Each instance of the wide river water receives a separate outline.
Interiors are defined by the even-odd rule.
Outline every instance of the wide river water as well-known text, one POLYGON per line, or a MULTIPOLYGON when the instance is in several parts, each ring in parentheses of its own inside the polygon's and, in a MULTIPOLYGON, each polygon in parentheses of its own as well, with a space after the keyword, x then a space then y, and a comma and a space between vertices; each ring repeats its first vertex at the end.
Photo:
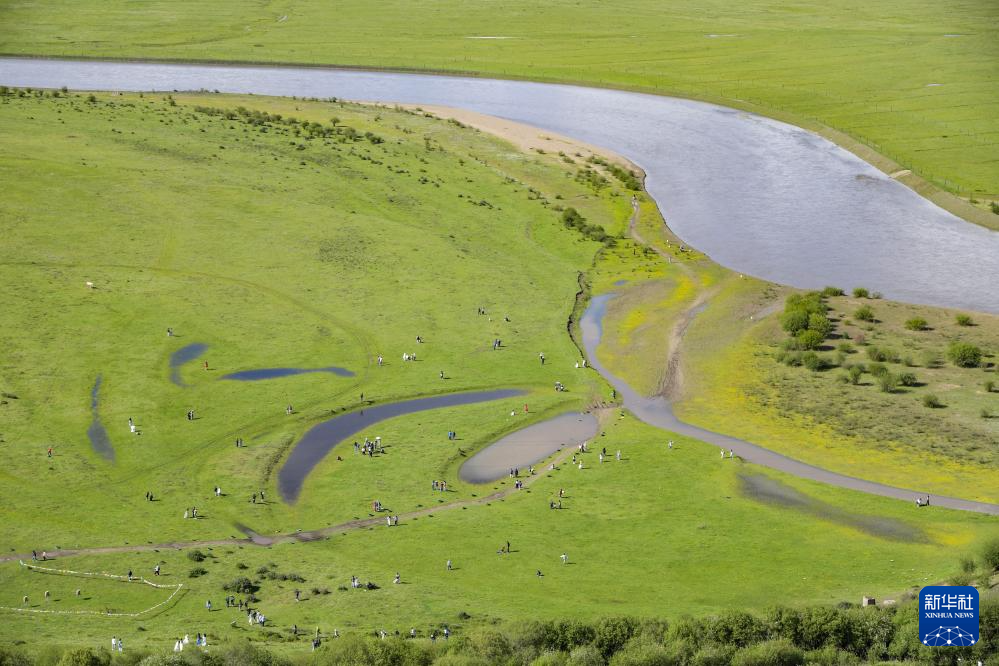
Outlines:
POLYGON ((741 111, 695 101, 612 90, 517 81, 312 68, 190 65, 0 58, 0 85, 106 90, 207 90, 287 96, 326 97, 460 107, 521 122, 611 149, 633 160, 648 173, 647 187, 678 236, 731 269, 781 283, 807 288, 864 286, 898 300, 999 313, 999 234, 960 220, 836 145, 797 127, 741 111))

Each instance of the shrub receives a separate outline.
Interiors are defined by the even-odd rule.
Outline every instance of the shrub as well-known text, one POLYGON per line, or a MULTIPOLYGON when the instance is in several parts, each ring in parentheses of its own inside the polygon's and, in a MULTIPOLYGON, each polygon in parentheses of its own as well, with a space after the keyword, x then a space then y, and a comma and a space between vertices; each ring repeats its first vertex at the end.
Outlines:
POLYGON ((781 326, 787 332, 793 335, 808 328, 809 320, 809 313, 802 309, 795 309, 791 310, 786 310, 781 316, 781 326))
POLYGON ((867 289, 862 287, 857 287, 852 290, 853 297, 858 298, 869 298, 869 293, 867 289))
POLYGON ((867 305, 863 305, 854 312, 854 316, 857 320, 869 322, 875 322, 875 315, 873 309, 867 305))
POLYGON ((880 363, 872 363, 868 366, 867 370, 871 375, 875 377, 879 377, 883 376, 889 372, 888 368, 884 364, 880 363))
POLYGON ((982 354, 981 349, 969 343, 955 342, 948 347, 947 355, 953 364, 960 367, 977 367, 981 364, 982 354))
POLYGON ((195 562, 200 562, 204 561, 208 556, 201 551, 196 549, 187 553, 187 558, 195 562))
POLYGON ((985 408, 981 408, 980 412, 979 413, 981 418, 984 419, 988 419, 992 418, 992 415, 989 409, 985 408))
POLYGON ((993 538, 982 545, 980 554, 983 565, 989 570, 994 571, 999 571, 999 538, 993 538))
POLYGON ((917 331, 923 331, 927 329, 928 325, 927 321, 919 316, 914 318, 908 319, 905 323, 905 327, 910 330, 917 331))
POLYGON ((910 387, 918 385, 918 380, 915 374, 907 372, 905 373, 900 373, 897 377, 899 383, 903 386, 910 387))
POLYGON ((957 324, 961 326, 972 326, 974 322, 970 316, 966 314, 958 314, 955 318, 957 324))
POLYGON ((878 385, 881 392, 890 393, 894 392, 898 385, 899 379, 893 374, 887 372, 878 377, 878 385))
POLYGON ((802 363, 802 354, 798 352, 789 352, 784 355, 782 362, 786 365, 792 367, 799 367, 802 363))
POLYGON ((778 640, 763 642, 742 649, 736 652, 731 662, 732 666, 797 666, 805 662, 804 652, 787 641, 778 640))
POLYGON ((937 408, 944 407, 937 396, 933 394, 925 394, 922 399, 922 403, 925 407, 930 408, 937 408))
POLYGON ((983 383, 983 387, 985 392, 989 393, 993 392, 996 383, 992 380, 988 380, 983 383))
POLYGON ((808 351, 802 354, 801 360, 802 364, 808 369, 812 371, 818 371, 824 369, 826 366, 826 361, 822 358, 812 351, 808 351))
POLYGON ((227 583, 223 584, 222 589, 226 591, 243 594, 252 594, 259 590, 259 586, 248 578, 244 576, 240 576, 227 583))
POLYGON ((884 362, 888 360, 888 353, 885 351, 873 345, 867 348, 866 353, 870 360, 878 362, 884 362))
POLYGON ((860 379, 863 373, 863 368, 860 366, 851 366, 848 371, 850 382, 854 385, 859 384, 860 379))
POLYGON ((608 658, 630 640, 635 631, 636 621, 632 618, 603 618, 596 626, 596 634, 593 645, 600 651, 604 658, 608 658))
POLYGON ((829 336, 833 328, 833 323, 823 314, 813 313, 809 315, 808 322, 808 329, 821 334, 823 339, 829 336))
POLYGON ((798 332, 796 339, 801 349, 808 350, 818 349, 824 340, 824 336, 817 331, 809 329, 798 332))
POLYGON ((993 201, 991 202, 990 203, 990 208, 993 213, 999 215, 999 202, 993 201))
POLYGON ((828 286, 823 289, 821 293, 823 297, 830 297, 843 296, 844 292, 841 288, 830 286, 828 286))
POLYGON ((847 342, 842 342, 837 345, 837 350, 843 353, 847 354, 852 352, 852 345, 847 342))
POLYGON ((189 578, 196 578, 207 574, 208 572, 207 570, 201 567, 196 567, 191 569, 189 573, 189 578))

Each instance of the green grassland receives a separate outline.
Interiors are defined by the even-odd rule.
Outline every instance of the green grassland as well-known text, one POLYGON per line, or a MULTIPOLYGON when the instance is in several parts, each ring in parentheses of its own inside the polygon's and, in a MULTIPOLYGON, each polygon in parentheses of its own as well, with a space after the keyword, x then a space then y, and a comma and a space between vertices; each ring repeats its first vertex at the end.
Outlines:
MULTIPOLYGON (((506 620, 572 617, 585 621, 609 614, 675 618, 687 613, 717 613, 730 608, 762 609, 768 605, 857 601, 862 594, 899 599, 909 588, 948 577, 956 570, 955 553, 974 552, 978 540, 996 526, 993 518, 938 509, 914 512, 908 505, 801 481, 777 474, 766 476, 782 492, 806 496, 811 506, 789 506, 747 493, 746 483, 761 473, 736 461, 718 461, 712 447, 679 437, 672 452, 663 445, 663 433, 625 417, 606 423, 598 444, 623 451, 623 460, 598 464, 595 451, 585 455, 586 469, 566 464, 524 490, 488 505, 441 512, 402 522, 399 527, 369 527, 309 543, 290 543, 271 547, 223 546, 199 548, 208 558, 194 563, 183 550, 71 557, 54 564, 86 570, 150 572, 155 563, 162 566, 161 584, 184 583, 184 592, 168 607, 130 621, 87 615, 73 618, 76 635, 67 636, 58 619, 39 625, 25 614, 4 613, 3 636, 31 636, 31 644, 78 644, 81 637, 123 636, 128 646, 166 649, 179 634, 209 633, 213 643, 246 637, 292 653, 303 652, 316 625, 325 634, 418 629, 421 638, 445 624, 458 631, 506 620), (255 605, 269 616, 269 627, 249 626, 243 613, 223 607, 223 585, 243 575, 259 586, 255 605), (350 589, 351 575, 380 586, 375 590, 350 589), (547 502, 565 487, 563 510, 549 510, 547 502), (294 624, 306 633, 296 639, 290 634, 294 624), (510 540, 511 554, 496 552, 510 540), (567 552, 570 564, 562 565, 558 556, 567 552), (207 573, 191 579, 190 572, 199 568, 207 573), (219 611, 205 611, 208 598, 219 611), (403 584, 391 583, 398 571, 403 584)), ((0 566, 0 585, 9 597, 38 596, 49 580, 10 561, 0 566)), ((98 604, 124 598, 89 581, 72 580, 63 587, 81 587, 98 604)), ((61 597, 48 603, 48 609, 70 608, 61 597)))
MULTIPOLYGON (((185 584, 170 604, 134 618, 55 613, 44 617, 4 609, 0 637, 36 652, 46 646, 103 645, 114 634, 131 646, 167 651, 179 635, 207 632, 213 643, 246 637, 293 653, 309 649, 290 627, 361 632, 479 626, 501 620, 620 614, 663 617, 857 599, 863 594, 897 598, 912 587, 956 575, 959 559, 999 528, 994 518, 910 505, 814 484, 716 458, 714 448, 652 429, 604 408, 598 446, 623 451, 623 460, 599 464, 591 450, 581 470, 566 461, 516 492, 510 479, 477 487, 459 483, 456 470, 465 457, 503 434, 547 415, 608 401, 609 388, 591 371, 572 368, 580 353, 565 332, 583 272, 589 289, 602 292, 620 280, 687 286, 675 303, 688 302, 697 288, 744 282, 720 270, 699 277, 704 258, 666 246, 671 263, 623 238, 607 247, 560 223, 558 206, 570 205, 617 237, 626 232, 631 194, 614 181, 596 190, 574 178, 580 167, 555 155, 523 154, 493 137, 416 112, 322 101, 210 96, 30 94, 5 96, 0 104, 0 173, 8 186, 0 205, 5 240, 0 249, 3 419, 0 554, 59 548, 114 547, 54 561, 60 569, 145 575, 161 563, 163 585, 185 584), (378 424, 388 453, 365 459, 346 447, 316 467, 294 506, 277 501, 275 471, 302 432, 331 414, 412 396, 493 387, 520 387, 526 397, 417 414, 378 424), (369 518, 375 498, 403 518, 399 527, 355 524, 316 541, 285 540, 267 548, 242 539, 240 524, 261 535, 288 534, 369 518), (272 619, 265 629, 224 608, 222 586, 241 575, 257 582, 256 605, 272 619), (251 383, 225 382, 220 375, 249 367, 350 367, 355 378, 315 374, 251 383), (90 390, 101 376, 98 410, 116 451, 112 464, 89 446, 90 390), (182 387, 169 381, 168 355, 192 341, 210 345, 204 357, 181 368, 182 387), (203 540, 203 562, 168 544, 203 540), (377 590, 350 590, 351 574, 379 585, 377 590), (567 490, 562 511, 548 508, 560 487, 567 490), (432 479, 447 479, 450 493, 431 492, 432 479), (190 506, 199 506, 199 520, 181 518, 190 506), (420 362, 403 363, 402 352, 417 352, 420 362), (565 394, 550 390, 556 379, 569 386, 565 394), (142 435, 127 432, 133 416, 142 435), (248 501, 263 489, 267 502, 248 501), (496 552, 509 539, 513 553, 496 552)), ((33 572, 12 560, 0 564, 1 606, 18 607, 24 594, 40 610, 141 612, 169 595, 139 584, 33 572)), ((645 200, 639 230, 658 244, 669 236, 645 200)), ((658 309, 633 318, 635 345, 663 322, 658 309)), ((630 366, 638 383, 648 369, 630 366)))
POLYGON ((787 338, 775 314, 758 321, 747 321, 746 312, 758 295, 752 287, 742 294, 733 292, 711 304, 690 326, 685 343, 689 382, 687 397, 676 408, 686 420, 755 441, 769 441, 768 447, 825 468, 902 487, 993 502, 999 500, 999 466, 995 457, 999 440, 999 393, 986 391, 986 381, 995 383, 994 358, 984 358, 985 368, 961 368, 946 360, 947 347, 955 340, 973 343, 991 355, 999 342, 999 322, 993 316, 975 315, 976 326, 958 326, 953 311, 875 300, 840 297, 828 299, 837 331, 818 354, 829 366, 817 372, 780 363, 779 345, 787 338), (893 360, 883 363, 893 375, 914 374, 915 384, 882 391, 876 377, 866 371, 855 385, 845 379, 845 369, 852 365, 872 368, 872 351, 883 351, 893 360), (878 322, 869 324, 853 319, 853 313, 865 303, 874 309, 878 322), (903 324, 914 317, 929 321, 930 330, 910 331, 903 324), (927 407, 922 400, 930 395, 938 397, 942 407, 927 407))
POLYGON ((510 419, 510 401, 424 415, 403 427, 388 422, 382 435, 395 448, 379 469, 395 466, 422 492, 443 471, 440 460, 402 464, 392 458, 417 446, 444 446, 446 430, 458 430, 467 451, 550 408, 582 407, 597 387, 593 373, 566 375, 578 353, 563 331, 573 305, 577 271, 587 269, 597 245, 561 225, 553 208, 555 194, 612 228, 627 200, 610 188, 596 194, 553 165, 557 157, 528 157, 472 130, 401 111, 324 103, 268 101, 269 111, 359 130, 358 138, 307 139, 293 126, 198 113, 197 105, 240 106, 250 99, 97 97, 8 97, 3 105, 4 241, 0 259, 3 287, 2 378, 4 426, 3 551, 21 550, 42 542, 64 546, 228 537, 234 517, 263 533, 309 526, 318 505, 324 522, 349 519, 386 489, 351 459, 339 469, 329 460, 308 480, 300 504, 245 507, 251 492, 272 489, 273 473, 292 441, 322 416, 373 401, 497 386, 525 388, 533 413, 510 419), (224 372, 261 367, 320 367, 330 364, 351 368, 356 378, 317 374, 257 382, 220 381, 224 372), (100 375, 99 411, 116 451, 115 465, 94 455, 85 435, 91 419, 90 390, 100 375), (191 342, 208 343, 206 373, 198 360, 182 368, 183 388, 168 381, 168 354, 191 342), (199 506, 206 520, 184 522, 180 517, 189 506, 199 506), (217 484, 231 497, 225 502, 206 503, 217 484), (555 379, 570 385, 568 394, 550 390, 555 379), (134 418, 142 435, 129 434, 127 418, 134 418), (418 362, 402 363, 402 353, 418 353, 418 362), (489 350, 496 336, 505 341, 502 351, 489 350), (374 131, 385 143, 371 143, 364 131, 374 131), (536 362, 539 350, 551 360, 543 368, 536 362), (247 448, 234 448, 235 437, 244 437, 247 448), (186 421, 186 410, 195 409, 199 419, 186 421), (144 502, 147 490, 162 501, 144 502), (35 506, 28 523, 23 506, 35 506))
MULTIPOLYGON (((547 2, 469 3, 441 0, 431 3, 328 3, 315 0, 283 0, 268 3, 103 0, 28 2, 0 1, 0 53, 64 56, 277 62, 474 72, 487 75, 578 82, 697 97, 771 114, 813 129, 835 128, 826 134, 885 169, 907 168, 946 190, 985 202, 999 193, 999 169, 994 159, 999 103, 994 84, 999 64, 999 47, 991 33, 999 15, 996 4, 980 0, 957 2, 809 2, 793 4, 761 0, 737 4, 636 1, 624 5, 593 2, 547 2)), ((966 206, 959 213, 987 224, 992 214, 966 206)))

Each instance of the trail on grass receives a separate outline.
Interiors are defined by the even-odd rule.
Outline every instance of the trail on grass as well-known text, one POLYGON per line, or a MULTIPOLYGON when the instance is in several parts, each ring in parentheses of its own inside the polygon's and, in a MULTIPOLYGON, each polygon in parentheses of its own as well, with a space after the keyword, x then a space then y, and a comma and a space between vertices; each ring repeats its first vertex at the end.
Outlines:
MULTIPOLYGON (((681 360, 680 347, 686 330, 695 317, 719 291, 720 286, 715 286, 701 292, 681 314, 670 330, 667 340, 667 360, 659 383, 658 394, 671 401, 677 400, 683 394, 684 382, 681 360)), ((629 235, 640 244, 652 249, 662 258, 672 263, 673 256, 645 240, 637 230, 637 224, 640 214, 639 202, 633 196, 632 203, 632 213, 629 223, 629 235)), ((692 279, 697 280, 696 274, 682 262, 677 261, 679 270, 692 279)))
MULTIPOLYGON (((247 538, 234 538, 167 542, 154 544, 142 544, 74 549, 62 549, 45 551, 48 558, 135 552, 141 552, 202 547, 256 545, 265 547, 280 543, 317 541, 334 535, 362 529, 380 526, 390 529, 386 522, 386 516, 397 515, 402 522, 426 516, 431 517, 438 512, 483 505, 502 500, 515 493, 521 492, 547 476, 547 472, 521 478, 523 489, 509 488, 494 492, 486 496, 437 505, 397 514, 386 511, 385 515, 353 520, 318 529, 271 535, 258 534, 249 527, 237 524, 236 528, 245 534, 247 538)), ((558 467, 577 450, 573 447, 567 447, 558 454, 551 463, 558 467)), ((31 558, 31 553, 0 555, 0 563, 27 559, 31 558)), ((613 409, 602 409, 595 412, 601 425, 606 421, 613 409)))

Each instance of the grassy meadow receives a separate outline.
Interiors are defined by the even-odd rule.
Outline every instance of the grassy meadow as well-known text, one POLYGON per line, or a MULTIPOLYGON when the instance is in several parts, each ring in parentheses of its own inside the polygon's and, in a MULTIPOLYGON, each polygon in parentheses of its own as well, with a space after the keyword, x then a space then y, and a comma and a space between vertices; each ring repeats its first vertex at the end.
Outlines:
POLYGON ((579 469, 568 457, 515 492, 511 480, 471 487, 456 479, 461 461, 503 434, 554 413, 608 403, 610 390, 592 371, 573 368, 580 354, 565 331, 581 282, 593 292, 638 289, 640 298, 607 316, 629 320, 606 347, 626 378, 643 387, 654 387, 662 348, 654 336, 703 289, 725 291, 743 282, 691 252, 680 252, 644 197, 638 229, 664 256, 624 238, 632 194, 609 174, 603 187, 575 176, 585 166, 577 156, 518 152, 497 138, 416 112, 330 101, 199 95, 104 95, 16 92, 0 98, 0 177, 9 185, 0 203, 4 243, 0 245, 2 443, 0 562, 0 639, 38 654, 72 645, 102 646, 115 634, 131 648, 165 651, 183 634, 208 633, 212 645, 244 637, 291 655, 308 651, 308 639, 290 630, 355 633, 483 627, 501 621, 624 614, 653 617, 859 600, 863 594, 900 600, 912 587, 960 575, 959 561, 999 529, 994 518, 902 503, 814 484, 716 457, 715 448, 679 437, 672 452, 663 445, 670 435, 643 425, 615 408, 600 408, 601 431, 579 469), (293 506, 278 501, 275 472, 304 430, 336 413, 408 397, 495 387, 521 388, 526 397, 414 414, 378 424, 387 452, 372 459, 338 449, 312 472, 293 506), (35 549, 106 548, 54 561, 50 566, 78 571, 136 574, 182 590, 168 605, 150 611, 170 594, 135 583, 28 571, 13 556, 35 549), (285 540, 265 548, 242 539, 246 527, 259 535, 291 534, 370 518, 374 499, 402 518, 399 527, 360 524, 312 541, 285 540), (221 375, 246 368, 346 366, 354 377, 317 373, 256 382, 225 381, 221 375), (250 584, 239 593, 271 618, 263 628, 223 605, 224 587, 244 576, 250 584), (100 376, 96 413, 109 432, 115 461, 102 458, 88 443, 92 389, 100 376), (562 223, 559 209, 568 205, 618 239, 601 245, 562 223), (170 354, 193 342, 208 344, 205 354, 179 368, 183 386, 170 382, 170 354), (622 461, 597 462, 597 448, 622 452, 622 461), (647 350, 646 362, 638 365, 619 345, 647 350), (17 611, 26 595, 31 610, 59 611, 44 617, 17 611), (351 590, 350 576, 377 584, 377 589, 351 590), (431 491, 435 479, 448 480, 449 493, 431 491), (548 508, 565 488, 562 510, 548 508), (104 616, 108 609, 138 617, 104 616), (193 505, 199 519, 181 517, 193 505))
MULTIPOLYGON (((271 489, 273 473, 293 440, 329 413, 404 397, 494 387, 523 387, 529 395, 514 402, 520 416, 510 419, 511 400, 422 415, 404 426, 382 424, 389 449, 380 470, 416 445, 445 447, 447 430, 457 429, 467 450, 554 407, 581 408, 600 390, 594 373, 567 373, 579 355, 563 331, 574 302, 577 272, 587 268, 598 245, 560 224, 553 197, 562 196, 589 217, 613 226, 627 200, 610 189, 596 193, 553 166, 558 157, 527 156, 475 131, 403 111, 314 102, 204 98, 8 96, 2 105, 5 240, 0 255, 4 307, 2 389, 5 460, 3 551, 21 551, 41 542, 69 547, 114 543, 229 537, 234 516, 261 533, 307 527, 317 505, 325 521, 349 519, 389 490, 351 459, 338 469, 328 461, 311 478, 298 505, 244 505, 252 492, 271 489), (235 107, 253 102, 275 113, 348 129, 335 139, 307 139, 298 126, 202 113, 195 106, 235 107), (321 373, 255 382, 222 381, 226 372, 266 367, 322 367, 341 365, 356 373, 352 379, 321 373), (94 455, 86 436, 91 420, 91 390, 101 376, 98 410, 116 452, 114 465, 94 455), (169 354, 194 341, 210 345, 203 357, 180 368, 186 388, 169 382, 169 354), (182 521, 185 508, 199 505, 205 520, 182 521), (216 484, 228 495, 227 502, 208 502, 216 484), (568 385, 566 394, 551 391, 556 379, 568 385), (418 362, 402 362, 402 353, 418 353, 418 362), (36 506, 28 522, 20 506, 36 506), (542 368, 536 358, 542 350, 550 361, 542 368), (362 481, 345 488, 342 475, 362 481), (503 339, 503 349, 491 351, 494 338, 503 339), (130 416, 141 434, 129 434, 130 416)), ((450 467, 430 460, 399 466, 420 492, 450 467)))
MULTIPOLYGON (((24 2, 0 1, 0 53, 24 55, 272 62, 437 70, 603 85, 694 97, 764 112, 823 132, 886 170, 909 169, 937 186, 986 204, 999 194, 999 169, 995 161, 999 48, 990 31, 999 16, 996 4, 979 0, 957 2, 799 3, 792 6, 770 0, 755 0, 739 4, 636 1, 623 5, 592 2, 511 2, 502 6, 441 0, 428 4, 346 2, 333 5, 315 0, 285 0, 269 3, 101 0, 24 2)), ((992 222, 988 209, 965 206, 958 213, 985 224, 992 222)))

